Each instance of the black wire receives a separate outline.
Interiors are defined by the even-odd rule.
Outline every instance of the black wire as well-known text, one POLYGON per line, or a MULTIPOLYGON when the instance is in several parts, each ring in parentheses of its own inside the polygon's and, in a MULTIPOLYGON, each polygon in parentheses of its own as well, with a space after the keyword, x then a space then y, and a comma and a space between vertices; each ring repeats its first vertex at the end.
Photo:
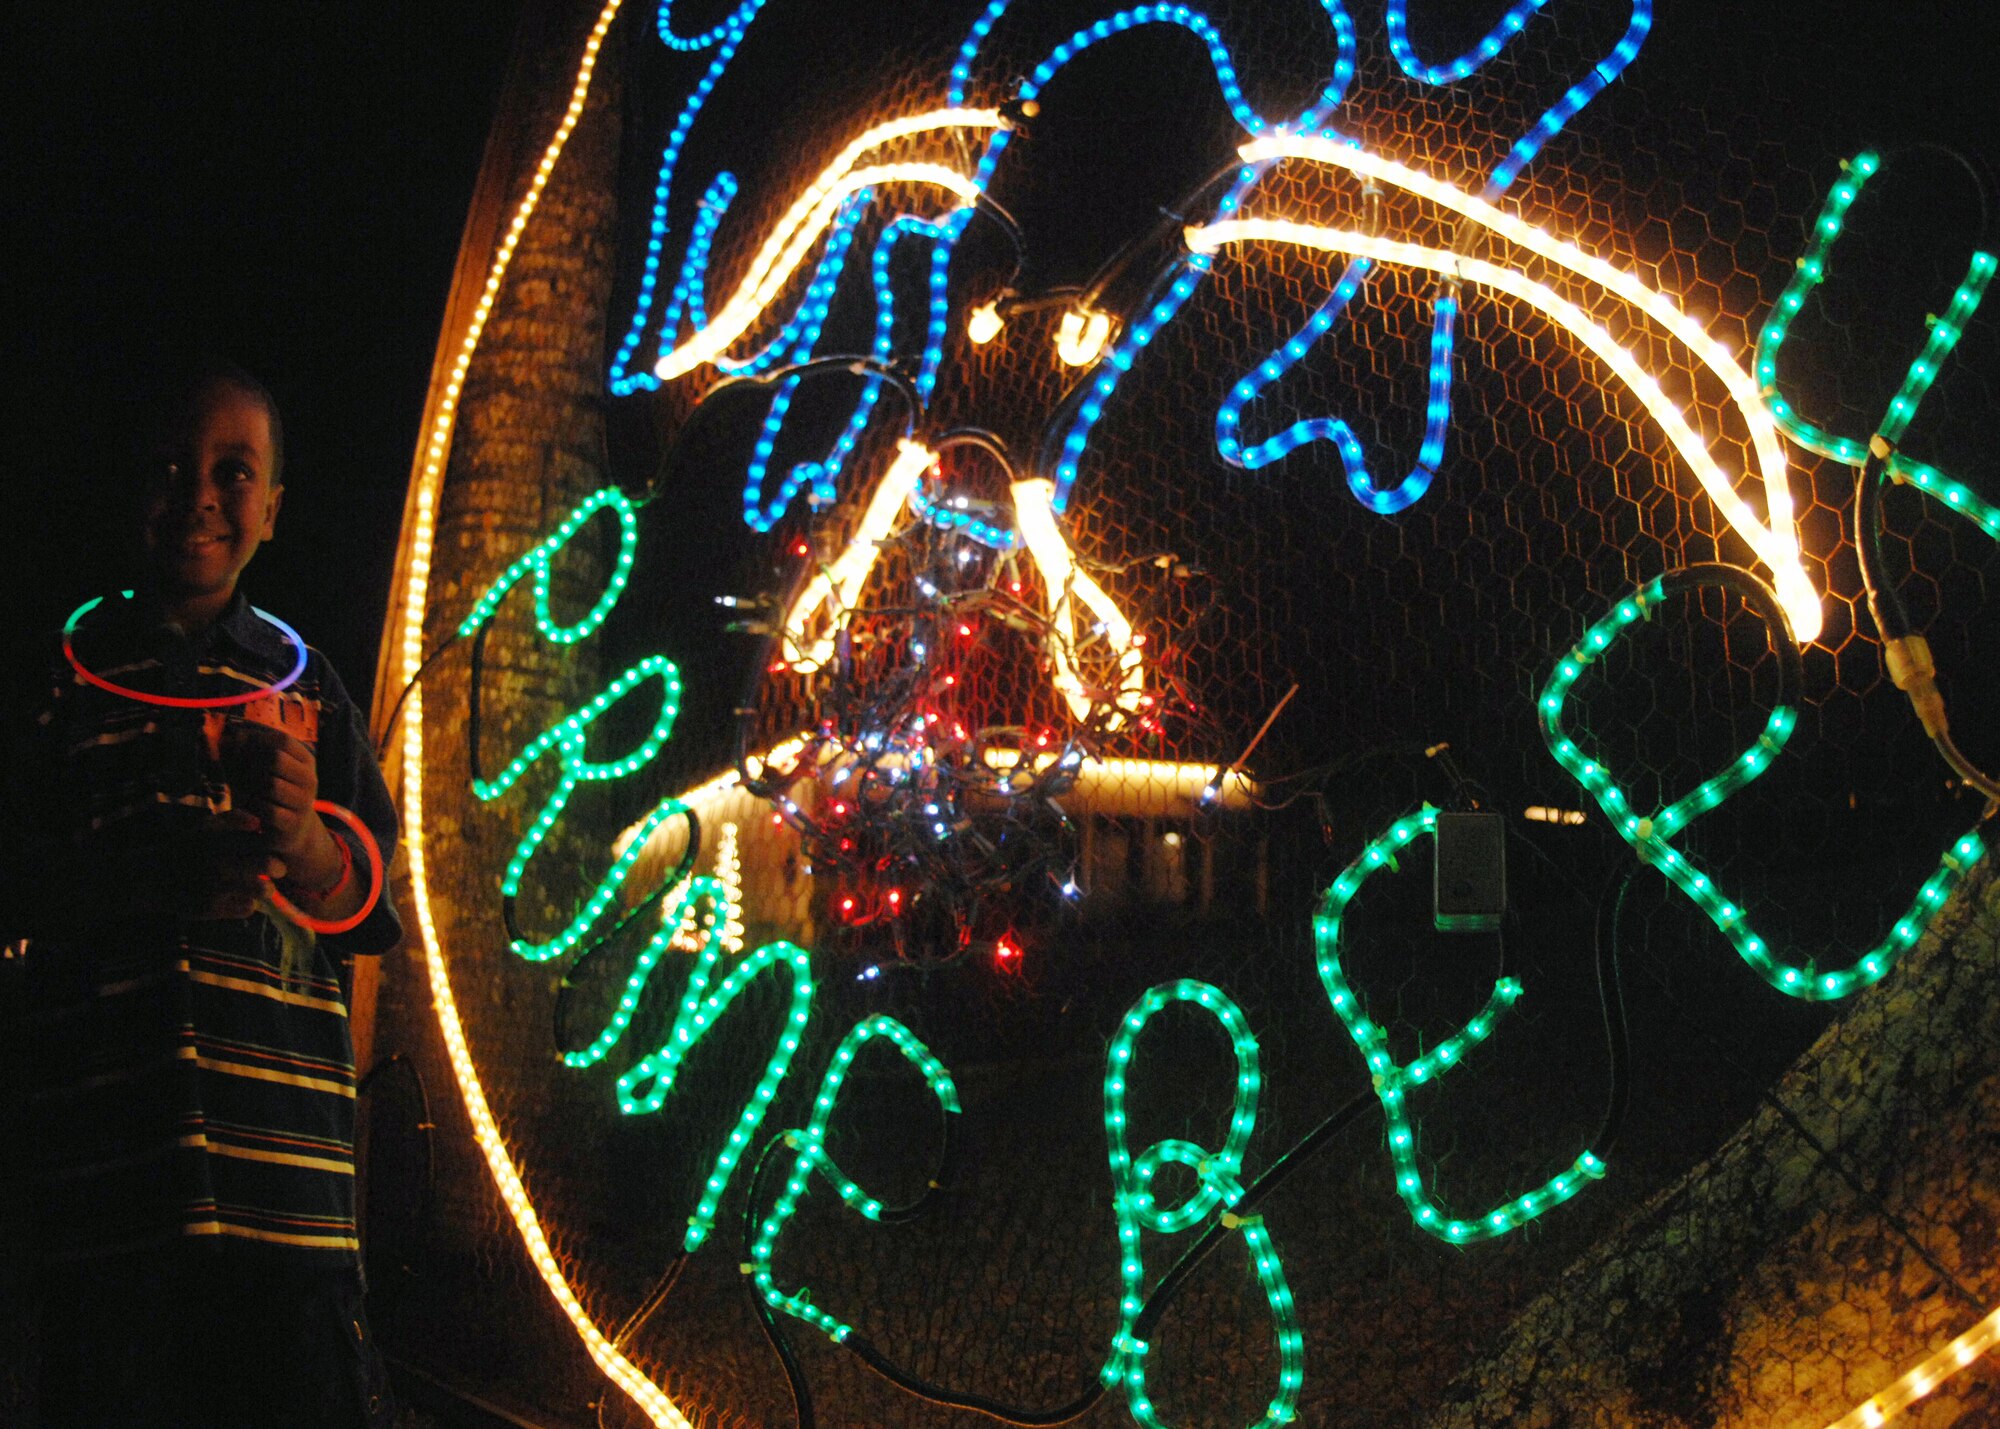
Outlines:
POLYGON ((426 655, 413 675, 403 686, 384 723, 381 738, 375 749, 375 755, 378 763, 384 759, 406 702, 436 661, 456 644, 459 638, 456 631, 426 655))
POLYGON ((1894 581, 1888 575, 1881 547, 1882 486, 1887 473, 1888 455, 1878 455, 1872 444, 1867 457, 1857 474, 1855 485, 1855 540, 1868 611, 1883 641, 1904 639, 1913 633, 1911 618, 1894 581))
POLYGON ((482 623, 474 634, 471 646, 467 718, 467 742, 470 778, 474 783, 484 782, 480 755, 481 733, 481 690, 483 667, 484 644, 491 625, 490 621, 482 623))
POLYGON ((1615 867, 1598 902, 1594 941, 1597 979, 1609 1058, 1609 1090, 1606 1110, 1597 1136, 1591 1142, 1591 1151, 1601 1160, 1608 1161, 1620 1135, 1629 1103, 1630 1083, 1630 1039, 1617 950, 1618 928, 1628 892, 1642 865, 1621 863, 1615 867))
POLYGON ((420 1248, 428 1244, 432 1228, 432 1212, 435 1202, 436 1183, 435 1124, 426 1082, 414 1060, 405 1053, 398 1052, 376 1062, 356 1084, 355 1093, 357 1098, 371 1094, 379 1078, 393 1068, 400 1067, 409 1077, 415 1090, 420 1116, 415 1129, 421 1133, 424 1150, 424 1175, 416 1212, 420 1248))
MULTIPOLYGON (((904 1205, 881 1208, 876 1218, 880 1223, 897 1224, 910 1221, 926 1212, 945 1190, 957 1165, 957 1114, 940 1106, 942 1125, 938 1158, 919 1196, 904 1205)), ((764 1333, 783 1364, 792 1393, 797 1429, 812 1429, 814 1418, 810 1387, 779 1322, 753 1280, 746 1276, 746 1285, 764 1333)), ((742 1264, 748 1265, 759 1226, 757 1207, 762 1204, 761 1185, 773 1150, 786 1145, 793 1132, 781 1132, 768 1139, 752 1167, 744 1207, 742 1264)), ((859 1337, 849 1335, 850 1344, 859 1337)))
MULTIPOLYGON (((841 1343, 876 1374, 917 1397, 943 1406, 966 1410, 1028 1429, 1045 1429, 1070 1422, 1091 1410, 1108 1391, 1100 1379, 1066 1404, 1047 1410, 1027 1409, 976 1394, 945 1388, 901 1369, 862 1336, 850 1335, 841 1343)), ((1372 1091, 1352 1098, 1294 1145, 1248 1187, 1231 1209, 1239 1214, 1253 1209, 1375 1101, 1372 1091)), ((1233 1232, 1218 1219, 1184 1252, 1153 1289, 1134 1322, 1133 1334, 1143 1339, 1160 1320, 1197 1267, 1233 1232)))
POLYGON ((763 391, 793 378, 844 374, 879 380, 903 399, 906 408, 905 435, 913 433, 926 407, 913 379, 897 366, 863 354, 834 354, 777 366, 760 372, 732 374, 717 381, 703 392, 663 453, 653 479, 640 503, 644 505, 662 492, 667 475, 678 465, 679 456, 699 418, 720 409, 721 399, 763 391))
MULTIPOLYGON (((780 1360, 793 1400, 796 1429, 815 1429, 816 1420, 809 1383, 776 1317, 753 1280, 745 1276, 753 1310, 767 1340, 780 1360)), ((749 1249, 756 1231, 756 1208, 760 1201, 757 1191, 772 1152, 784 1144, 785 1136, 782 1132, 768 1140, 753 1165, 744 1211, 744 1263, 748 1263, 749 1249)))

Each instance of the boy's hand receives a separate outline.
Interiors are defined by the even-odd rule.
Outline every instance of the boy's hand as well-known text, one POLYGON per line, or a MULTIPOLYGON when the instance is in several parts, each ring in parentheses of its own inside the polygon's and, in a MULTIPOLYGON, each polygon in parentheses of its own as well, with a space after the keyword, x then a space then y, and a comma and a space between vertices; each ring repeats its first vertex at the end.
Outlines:
POLYGON ((311 747, 276 728, 249 721, 231 721, 223 731, 220 753, 235 807, 254 818, 263 831, 267 848, 289 869, 288 893, 307 897, 321 915, 341 916, 360 907, 360 891, 342 878, 343 852, 313 806, 317 795, 317 763, 311 747), (335 890, 329 899, 319 891, 335 890))
POLYGON ((312 805, 317 795, 317 771, 313 749, 279 730, 259 723, 237 720, 226 725, 222 739, 222 762, 235 807, 255 817, 274 853, 288 862, 309 861, 327 835, 312 805))

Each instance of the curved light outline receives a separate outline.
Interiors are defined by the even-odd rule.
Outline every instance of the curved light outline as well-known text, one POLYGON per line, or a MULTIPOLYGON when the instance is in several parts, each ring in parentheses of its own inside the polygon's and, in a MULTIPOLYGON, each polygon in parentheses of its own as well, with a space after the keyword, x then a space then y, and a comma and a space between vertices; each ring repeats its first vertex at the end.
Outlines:
MULTIPOLYGON (((115 695, 149 705, 183 709, 206 710, 238 707, 289 689, 305 671, 308 661, 308 646, 296 630, 277 617, 254 606, 249 607, 251 612, 277 628, 297 652, 292 669, 280 679, 249 691, 219 697, 182 697, 157 695, 120 685, 88 669, 75 652, 73 636, 83 618, 102 603, 106 597, 98 596, 87 600, 68 616, 61 637, 62 652, 76 676, 85 683, 115 695)), ((130 589, 120 592, 121 598, 129 602, 136 594, 130 589)))
POLYGON ((1080 569, 1052 514, 1055 483, 1045 478, 1030 478, 1011 485, 1017 530, 1039 569, 1052 628, 1047 648, 1053 664, 1053 683, 1079 721, 1088 719, 1094 702, 1075 663, 1074 652, 1088 641, 1089 635, 1071 641, 1061 630, 1067 622, 1073 630, 1079 602, 1095 617, 1111 647, 1117 653, 1118 685, 1113 697, 1105 728, 1115 730, 1122 727, 1124 714, 1137 713, 1143 693, 1143 653, 1130 621, 1094 579, 1080 569))
POLYGON ((834 563, 815 572, 785 615, 780 652, 782 659, 802 673, 811 673, 823 667, 833 654, 835 638, 876 561, 880 544, 917 487, 920 476, 937 459, 930 450, 907 438, 898 441, 898 455, 880 477, 851 540, 834 563), (831 616, 824 632, 808 640, 805 626, 822 609, 831 616))
POLYGON ((980 191, 974 179, 942 164, 907 161, 855 168, 856 163, 870 151, 898 138, 945 129, 1001 129, 1003 122, 998 110, 951 107, 895 119, 872 127, 846 146, 773 226, 734 293, 710 320, 658 359, 653 373, 664 382, 722 357, 723 350, 745 332, 768 307, 808 251, 834 219, 846 195, 880 184, 910 182, 935 184, 958 196, 967 206, 976 202, 980 191))
POLYGON ((567 141, 580 120, 601 46, 623 0, 607 0, 587 39, 567 107, 502 238, 447 380, 426 444, 410 534, 408 572, 402 607, 399 679, 411 688, 404 712, 402 791, 404 835, 412 893, 440 1033, 477 1145, 534 1266, 599 1369, 660 1429, 692 1429, 691 1423, 659 1386, 623 1355, 591 1319, 559 1265, 489 1105, 470 1052, 459 1014, 430 900, 423 809, 423 690, 414 682, 423 661, 423 634, 439 495, 465 378, 517 247, 567 141))
POLYGON ((1878 1429, 1899 1413, 1969 1367, 2000 1343, 2000 1306, 1996 1308, 1966 1331, 1895 1381, 1828 1425, 1826 1429, 1878 1429))
POLYGON ((1770 520, 1767 526, 1735 492, 1732 480, 1711 458, 1701 437, 1630 352, 1581 309, 1540 282, 1493 263, 1438 249, 1302 221, 1274 219, 1231 219, 1187 230, 1187 243, 1196 253, 1211 253, 1230 243, 1276 241, 1425 269, 1491 287, 1529 304, 1572 332, 1627 384, 1668 436, 1725 518, 1773 573, 1780 601, 1801 643, 1817 638, 1822 625, 1818 594, 1801 564, 1785 455, 1774 424, 1749 374, 1690 318, 1638 280, 1463 191, 1384 158, 1327 138, 1283 136, 1243 146, 1247 163, 1295 156, 1328 163, 1399 187, 1433 201, 1619 296, 1673 334, 1725 384, 1748 426, 1759 457, 1770 520))

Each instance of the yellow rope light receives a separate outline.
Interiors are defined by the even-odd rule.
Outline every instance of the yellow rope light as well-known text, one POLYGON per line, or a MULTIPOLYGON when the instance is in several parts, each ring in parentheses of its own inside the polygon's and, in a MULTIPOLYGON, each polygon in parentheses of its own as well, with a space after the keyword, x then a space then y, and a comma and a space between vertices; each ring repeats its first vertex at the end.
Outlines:
POLYGON ((835 634, 847 612, 851 611, 895 519, 917 487, 920 475, 936 461, 933 453, 914 441, 903 439, 898 442, 898 456, 880 478, 850 542, 833 564, 815 573, 784 618, 782 657, 801 672, 812 673, 832 657, 835 634), (828 617, 825 630, 808 642, 805 626, 823 609, 828 617))
POLYGON ((774 225, 734 293, 706 325, 659 358, 654 371, 664 381, 683 375, 706 362, 722 362, 723 349, 746 332, 773 300, 851 193, 875 185, 900 182, 931 183, 954 193, 966 206, 975 202, 980 191, 971 177, 940 165, 916 162, 885 164, 857 170, 853 166, 867 152, 893 140, 936 130, 1001 128, 1002 119, 996 110, 948 108, 889 121, 870 129, 847 146, 774 225))
MULTIPOLYGON (((405 843, 413 895, 439 1027, 479 1147, 503 1201, 539 1274, 599 1368, 661 1429, 692 1429, 688 1420, 660 1388, 620 1353, 590 1318, 559 1266, 484 1094, 459 1017, 430 900, 424 833, 422 688, 412 685, 404 719, 402 787, 405 843)), ((608 0, 588 37, 568 105, 497 250, 428 436, 416 503, 402 613, 401 681, 411 685, 422 663, 422 641, 438 499, 465 377, 516 249, 560 155, 581 116, 601 46, 623 0, 608 0)))
POLYGON ((1123 724, 1122 714, 1137 710, 1143 687, 1142 653, 1130 623, 1105 591, 1077 566, 1053 516, 1054 482, 1044 478, 1034 478, 1012 483, 1017 529, 1040 571, 1053 627, 1046 645, 1054 666, 1053 681, 1079 721, 1088 718, 1095 702, 1080 675, 1072 652, 1088 640, 1088 635, 1072 641, 1065 632, 1076 620, 1072 594, 1093 613, 1118 657, 1119 683, 1106 727, 1116 729, 1123 724))
POLYGON ((1974 1363, 2000 1342, 2000 1308, 1995 1309, 1963 1334, 1883 1390, 1874 1395, 1831 1424, 1827 1429, 1876 1429, 1974 1363))
POLYGON ((1768 520, 1761 520, 1735 493, 1735 483, 1713 460, 1683 414, 1630 353, 1579 309, 1542 284, 1497 265, 1447 252, 1303 222, 1266 219, 1230 220, 1188 230, 1188 241, 1197 251, 1212 252, 1226 243, 1265 240, 1344 252, 1460 276, 1521 298, 1569 328, 1616 371, 1666 431, 1723 515, 1774 575, 1780 599, 1800 641, 1815 639, 1822 626, 1819 596, 1801 564, 1785 456, 1778 434, 1749 374, 1691 318, 1632 276, 1452 185, 1335 140, 1282 135, 1243 146, 1242 157, 1252 163, 1291 157, 1329 164, 1405 190, 1436 203, 1620 297, 1674 335, 1724 383, 1748 427, 1762 473, 1768 520))

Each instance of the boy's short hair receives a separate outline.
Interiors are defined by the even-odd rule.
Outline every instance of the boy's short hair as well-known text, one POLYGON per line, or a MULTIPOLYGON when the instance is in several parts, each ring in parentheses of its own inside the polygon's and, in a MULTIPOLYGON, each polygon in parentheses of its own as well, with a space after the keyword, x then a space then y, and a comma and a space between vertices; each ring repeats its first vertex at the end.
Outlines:
POLYGON ((267 386, 249 371, 231 361, 212 355, 203 355, 169 370, 157 378, 148 405, 150 413, 141 430, 141 449, 134 454, 140 465, 153 455, 151 447, 163 438, 178 435, 207 395, 221 388, 249 396, 265 409, 269 424, 273 459, 270 479, 273 486, 282 485, 284 462, 283 422, 278 404, 267 386))

